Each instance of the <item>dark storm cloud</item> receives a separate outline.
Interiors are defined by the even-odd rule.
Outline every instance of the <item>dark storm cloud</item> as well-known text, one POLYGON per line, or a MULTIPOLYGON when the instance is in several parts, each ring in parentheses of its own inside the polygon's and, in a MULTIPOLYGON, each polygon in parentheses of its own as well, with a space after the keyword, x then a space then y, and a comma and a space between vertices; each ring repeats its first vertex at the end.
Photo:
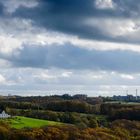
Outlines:
POLYGON ((107 34, 103 33, 100 29, 96 27, 92 27, 92 28, 89 26, 84 24, 83 21, 85 21, 89 18, 113 18, 112 20, 115 18, 133 18, 139 15, 140 8, 139 3, 140 3, 138 0, 132 1, 134 0, 115 0, 113 1, 115 6, 115 8, 111 8, 101 9, 97 8, 95 4, 95 0, 40 0, 38 6, 33 8, 29 8, 21 7, 17 9, 15 13, 13 13, 13 17, 18 17, 32 19, 37 26, 52 30, 74 35, 78 35, 79 37, 86 38, 101 40, 113 41, 120 42, 125 42, 138 43, 140 42, 135 40, 135 41, 117 36, 117 37, 110 36, 107 34))
POLYGON ((123 13, 123 15, 130 17, 134 16, 134 12, 136 12, 138 17, 138 15, 140 15, 139 11, 140 13, 140 1, 138 0, 113 0, 115 4, 116 3, 118 6, 118 10, 122 11, 121 12, 121 13, 120 17, 123 13))
MULTIPOLYGON (((39 5, 35 7, 24 7, 23 5, 17 8, 14 12, 9 14, 10 18, 15 17, 23 18, 28 19, 33 19, 33 27, 44 27, 44 28, 69 34, 77 35, 80 37, 90 38, 100 40, 137 43, 137 39, 132 40, 128 38, 120 37, 119 36, 115 37, 104 33, 99 29, 94 27, 92 28, 87 25, 83 24, 83 21, 85 21, 89 18, 101 18, 105 19, 110 18, 114 18, 110 21, 113 22, 115 18, 118 22, 121 21, 121 18, 126 19, 136 18, 139 14, 140 8, 138 0, 132 1, 134 0, 113 0, 115 7, 102 9, 97 7, 94 0, 38 0, 39 5)), ((18 57, 13 55, 12 57, 8 57, 2 56, 2 58, 10 61, 14 66, 21 67, 33 67, 50 68, 52 67, 68 69, 87 69, 106 70, 124 72, 124 71, 129 72, 138 72, 140 69, 140 64, 134 62, 140 61, 140 54, 135 52, 127 51, 111 51, 89 50, 80 48, 76 46, 73 46, 69 44, 64 44, 64 46, 59 46, 41 47, 23 46, 23 50, 19 50, 20 53, 18 57)), ((6 16, 2 9, 1 8, 1 13, 6 16)))
POLYGON ((82 0, 76 0, 74 1, 70 0, 64 1, 66 0, 61 0, 57 1, 53 0, 41 0, 39 6, 36 8, 30 9, 26 8, 22 8, 22 7, 16 11, 17 12, 12 15, 26 18, 30 18, 34 20, 35 25, 42 26, 48 29, 49 29, 66 33, 68 33, 85 37, 90 37, 94 36, 96 38, 106 38, 105 36, 101 35, 101 33, 97 30, 99 29, 94 29, 94 31, 93 31, 82 24, 81 21, 85 19, 85 18, 93 15, 93 14, 97 15, 98 12, 94 9, 94 5, 92 0, 86 0, 88 1, 82 0))
POLYGON ((3 16, 4 12, 4 8, 2 4, 0 2, 0 16, 3 16))
POLYGON ((133 52, 129 51, 106 51, 90 50, 84 49, 68 44, 65 46, 52 46, 48 47, 28 46, 24 46, 22 50, 20 50, 19 56, 5 57, 5 59, 11 61, 12 65, 16 66, 17 67, 26 67, 45 68, 55 68, 85 70, 83 69, 100 70, 114 71, 121 72, 139 72, 140 70, 140 59, 140 54, 138 53, 133 52))

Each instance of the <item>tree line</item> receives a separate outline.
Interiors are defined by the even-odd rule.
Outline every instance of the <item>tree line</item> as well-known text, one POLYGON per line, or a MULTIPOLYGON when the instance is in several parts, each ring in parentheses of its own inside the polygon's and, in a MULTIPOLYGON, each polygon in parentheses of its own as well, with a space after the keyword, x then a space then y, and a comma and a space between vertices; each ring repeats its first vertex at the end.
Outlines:
POLYGON ((99 128, 99 127, 92 129, 94 128, 83 128, 83 129, 73 126, 51 126, 47 127, 47 126, 40 128, 25 128, 21 130, 14 129, 10 128, 7 124, 1 123, 0 126, 0 139, 3 140, 139 140, 140 138, 140 131, 139 133, 140 127, 140 122, 134 121, 122 120, 113 121, 109 128, 99 128), (132 128, 133 126, 133 130, 132 128))

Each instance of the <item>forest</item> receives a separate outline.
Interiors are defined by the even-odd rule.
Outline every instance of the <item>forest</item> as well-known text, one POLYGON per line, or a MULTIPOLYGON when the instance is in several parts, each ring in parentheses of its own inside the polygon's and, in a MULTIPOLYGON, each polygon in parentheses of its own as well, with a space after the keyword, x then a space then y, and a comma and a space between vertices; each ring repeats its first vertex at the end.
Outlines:
POLYGON ((6 110, 7 113, 13 116, 22 116, 31 118, 42 119, 48 121, 53 121, 63 123, 63 125, 57 125, 49 126, 45 125, 40 127, 26 127, 21 129, 17 129, 13 128, 9 124, 4 121, 0 121, 0 139, 5 140, 140 140, 140 103, 131 103, 126 102, 126 103, 117 102, 111 103, 113 102, 106 102, 104 98, 100 97, 88 97, 85 95, 77 95, 71 96, 66 94, 61 96, 48 96, 40 97, 42 96, 32 97, 22 97, 18 96, 4 97, 0 97, 0 110, 6 110))

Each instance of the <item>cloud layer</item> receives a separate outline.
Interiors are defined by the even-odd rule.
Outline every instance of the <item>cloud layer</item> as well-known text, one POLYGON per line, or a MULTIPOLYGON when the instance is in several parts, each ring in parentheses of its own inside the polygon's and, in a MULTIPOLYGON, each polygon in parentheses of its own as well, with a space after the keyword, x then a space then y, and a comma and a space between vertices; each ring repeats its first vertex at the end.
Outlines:
POLYGON ((139 82, 140 70, 140 42, 139 38, 140 34, 140 2, 137 0, 113 0, 47 0, 11 0, 0 0, 0 66, 1 64, 0 73, 0 85, 1 89, 5 89, 11 93, 20 90, 24 91, 24 93, 28 90, 32 91, 36 90, 41 92, 41 89, 46 90, 45 86, 51 89, 58 89, 57 86, 66 88, 59 88, 62 89, 71 89, 72 86, 75 91, 74 85, 78 87, 80 86, 79 91, 83 88, 89 90, 91 85, 97 85, 91 90, 100 91, 102 86, 106 86, 110 87, 108 94, 110 93, 110 90, 113 85, 125 86, 125 88, 129 86, 137 86, 139 82))

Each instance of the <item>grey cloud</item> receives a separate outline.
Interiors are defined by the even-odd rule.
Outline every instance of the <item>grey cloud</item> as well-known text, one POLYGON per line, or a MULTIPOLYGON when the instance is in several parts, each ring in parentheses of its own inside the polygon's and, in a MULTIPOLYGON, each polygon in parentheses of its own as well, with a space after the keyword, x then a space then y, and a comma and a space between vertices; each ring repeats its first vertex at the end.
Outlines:
POLYGON ((131 19, 138 17, 139 15, 140 8, 139 7, 139 1, 137 0, 135 2, 132 0, 113 0, 116 6, 115 9, 98 9, 95 5, 95 0, 66 0, 68 1, 62 0, 40 0, 38 6, 33 8, 21 7, 17 9, 15 13, 12 14, 13 17, 17 17, 31 19, 34 21, 34 25, 45 28, 51 30, 62 32, 68 34, 76 35, 82 38, 94 39, 99 40, 104 40, 108 41, 136 43, 140 43, 139 40, 137 40, 133 41, 133 39, 129 39, 121 36, 114 37, 104 33, 100 28, 96 27, 92 27, 92 28, 89 26, 84 24, 84 20, 85 21, 89 18, 109 18, 113 20, 115 18, 119 20, 121 20, 121 18, 126 19, 131 19))
POLYGON ((139 16, 140 8, 139 2, 140 2, 139 0, 134 0, 136 1, 132 0, 113 0, 118 6, 119 9, 121 13, 122 14, 129 17, 135 16, 139 16))
POLYGON ((0 5, 0 16, 3 16, 4 12, 4 8, 1 2, 0 5))
MULTIPOLYGON (((8 45, 7 49, 5 49, 7 45, 1 47, 4 51, 0 51, 0 60, 1 66, 0 73, 7 79, 6 86, 0 85, 1 90, 12 90, 12 92, 20 91, 25 93, 26 92, 33 89, 38 90, 42 89, 46 92, 47 89, 55 89, 56 85, 61 85, 63 89, 67 89, 64 84, 73 85, 74 83, 76 91, 78 83, 86 86, 91 84, 92 90, 96 90, 98 91, 101 89, 97 89, 92 85, 103 85, 101 84, 109 85, 113 84, 120 85, 136 85, 139 83, 140 61, 140 53, 137 53, 134 45, 135 52, 123 50, 101 51, 101 49, 97 49, 87 50, 91 48, 83 46, 82 47, 71 45, 73 44, 62 42, 65 44, 61 45, 54 44, 51 46, 36 46, 38 45, 30 46, 31 43, 35 44, 38 40, 38 44, 42 41, 41 39, 35 40, 33 36, 29 34, 35 34, 39 35, 43 31, 43 35, 48 32, 55 31, 59 34, 59 32, 62 32, 64 36, 68 38, 65 34, 77 35, 80 38, 94 39, 95 45, 97 40, 104 40, 110 42, 119 42, 140 43, 138 36, 140 35, 139 24, 140 26, 140 0, 112 0, 115 4, 115 8, 99 8, 94 4, 96 0, 37 0, 39 4, 35 6, 25 6, 22 4, 18 5, 11 13, 7 13, 3 4, 4 0, 0 0, 0 17, 2 21, 5 17, 7 23, 13 23, 9 25, 5 23, 6 28, 2 29, 1 36, 5 36, 4 40, 8 41, 8 36, 12 35, 17 41, 21 42, 14 48, 10 54, 5 52, 12 46, 12 43, 8 45), (44 85, 43 87, 41 81, 35 79, 34 75, 40 74, 44 72, 52 70, 53 68, 54 72, 47 73, 55 76, 56 71, 60 75, 66 71, 73 71, 71 78, 59 77, 58 80, 50 82, 46 80, 43 81, 44 85), (16 20, 24 20, 26 25, 26 19, 32 20, 31 25, 34 29, 32 30, 27 27, 26 31, 24 25, 17 21, 16 20), (88 19, 100 21, 94 23, 94 26, 85 23, 88 19), (119 33, 114 30, 121 27, 123 36, 118 36, 119 33), (104 72, 102 79, 96 77, 96 72, 100 75, 104 72), (33 39, 30 43, 30 39, 22 39, 28 37, 33 39), (130 21, 130 26, 126 23, 130 21), (111 73, 115 71, 115 76, 111 73), (125 22, 119 22, 125 19, 125 22), (15 22, 11 21, 15 18, 15 22), (8 64, 8 68, 4 66, 8 64), (47 84, 52 84, 51 87, 47 84), (116 24, 113 23, 117 20, 116 24), (101 26, 95 26, 99 24, 101 26), (23 43, 23 46, 19 46, 23 43), (122 72, 125 75, 121 75, 122 72)), ((108 46, 114 49, 116 46, 108 46)), ((100 46, 105 50, 106 47, 100 46)), ((9 91, 5 91, 5 93, 9 93, 9 91)), ((47 38, 44 42, 47 43, 47 38)), ((56 89, 61 89, 58 86, 56 89)), ((86 90, 91 88, 87 87, 86 90)), ((71 90, 73 87, 69 87, 71 90)))
POLYGON ((139 72, 140 70, 140 54, 135 52, 127 51, 107 51, 89 50, 80 48, 76 46, 74 46, 70 44, 64 44, 66 45, 58 46, 56 45, 44 47, 32 46, 23 46, 23 50, 19 50, 19 55, 8 57, 3 58, 10 61, 14 67, 25 67, 46 68, 55 68, 70 69, 85 70, 83 69, 100 70, 114 71, 123 72, 139 72))

